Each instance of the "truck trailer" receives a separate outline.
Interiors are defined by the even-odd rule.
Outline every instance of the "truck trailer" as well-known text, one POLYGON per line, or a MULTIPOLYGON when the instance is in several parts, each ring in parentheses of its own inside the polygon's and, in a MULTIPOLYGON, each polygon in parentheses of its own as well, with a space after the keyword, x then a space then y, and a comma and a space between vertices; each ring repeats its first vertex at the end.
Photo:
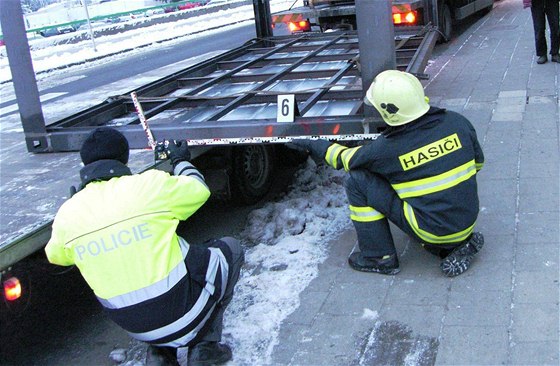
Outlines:
MULTIPOLYGON (((494 0, 436 0, 432 1, 422 0, 392 0, 392 18, 395 29, 402 33, 413 31, 416 27, 431 24, 437 27, 440 36, 439 40, 444 42, 450 39, 454 23, 478 12, 491 11, 494 0)), ((283 23, 293 33, 317 31, 324 32, 340 30, 352 30, 357 28, 356 15, 356 8, 354 0, 304 0, 304 6, 291 9, 274 14, 272 20, 276 26, 283 23)))

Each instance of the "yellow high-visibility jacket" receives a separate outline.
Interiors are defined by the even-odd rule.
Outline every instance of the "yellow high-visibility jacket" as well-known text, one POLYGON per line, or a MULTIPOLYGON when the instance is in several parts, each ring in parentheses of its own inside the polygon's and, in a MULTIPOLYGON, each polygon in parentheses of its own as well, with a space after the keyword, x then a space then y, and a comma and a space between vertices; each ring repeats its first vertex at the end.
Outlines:
POLYGON ((54 220, 52 235, 45 249, 49 262, 60 265, 76 265, 91 288, 112 319, 128 331, 133 337, 156 344, 181 345, 196 336, 196 332, 187 335, 203 321, 222 296, 227 282, 227 263, 222 251, 194 248, 175 233, 180 220, 185 220, 201 207, 209 197, 210 193, 201 174, 189 162, 182 162, 176 169, 176 176, 157 170, 150 170, 141 174, 116 176, 109 179, 95 180, 95 175, 102 172, 128 169, 113 159, 93 163, 83 168, 90 170, 81 174, 86 181, 85 187, 62 205, 54 220), (197 257, 195 265, 197 273, 189 273, 194 270, 188 267, 187 256, 197 257), (182 324, 174 323, 189 311, 192 315, 189 322, 182 324), (192 291, 194 277, 200 280, 198 291, 192 291), (181 334, 176 334, 177 328, 186 330, 181 334), (153 311, 156 304, 160 311, 153 311))

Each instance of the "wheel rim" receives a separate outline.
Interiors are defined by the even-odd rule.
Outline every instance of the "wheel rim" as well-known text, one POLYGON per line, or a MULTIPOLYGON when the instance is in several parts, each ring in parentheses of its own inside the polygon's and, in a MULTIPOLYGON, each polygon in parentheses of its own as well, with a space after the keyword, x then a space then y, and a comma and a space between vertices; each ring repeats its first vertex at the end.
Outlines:
POLYGON ((265 184, 267 179, 268 163, 268 158, 265 149, 259 146, 249 146, 244 149, 243 156, 243 164, 244 176, 246 177, 248 185, 255 188, 259 188, 265 184))

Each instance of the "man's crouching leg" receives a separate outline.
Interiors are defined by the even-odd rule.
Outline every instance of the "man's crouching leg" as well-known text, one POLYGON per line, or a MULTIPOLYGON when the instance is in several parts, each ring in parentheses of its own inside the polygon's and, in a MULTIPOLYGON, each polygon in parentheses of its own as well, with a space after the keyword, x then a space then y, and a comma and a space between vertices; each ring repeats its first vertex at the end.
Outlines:
POLYGON ((388 183, 379 176, 361 170, 351 171, 345 183, 346 191, 349 203, 350 216, 356 231, 360 251, 351 253, 348 259, 349 264, 354 270, 365 272, 372 272, 390 275, 396 274, 400 271, 398 259, 388 221, 384 214, 374 207, 385 207, 389 205, 384 201, 390 199, 388 183))
POLYGON ((232 299, 235 285, 238 280, 241 268, 244 262, 244 252, 240 242, 236 239, 229 237, 219 239, 227 245, 231 252, 231 263, 228 263, 229 268, 228 281, 222 302, 218 303, 210 321, 210 325, 202 336, 201 341, 189 348, 188 361, 188 366, 218 365, 222 364, 232 359, 232 349, 227 345, 221 343, 223 323, 223 315, 226 308, 232 299))

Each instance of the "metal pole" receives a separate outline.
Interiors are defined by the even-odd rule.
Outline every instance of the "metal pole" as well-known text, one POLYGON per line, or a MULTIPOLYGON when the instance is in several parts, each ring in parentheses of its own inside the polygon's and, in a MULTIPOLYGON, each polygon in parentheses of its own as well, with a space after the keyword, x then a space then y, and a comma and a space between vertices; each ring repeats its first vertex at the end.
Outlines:
POLYGON ((88 25, 90 38, 92 42, 94 52, 97 52, 95 41, 90 19, 89 13, 87 5, 87 0, 82 0, 85 12, 88 25))
POLYGON ((269 0, 253 0, 253 5, 255 18, 256 34, 258 38, 264 38, 271 37, 272 35, 271 17, 269 0))
MULTIPOLYGON (((376 75, 385 70, 392 69, 396 69, 396 55, 394 35, 394 29, 392 19, 392 6, 391 1, 385 0, 355 0, 361 71, 362 83, 362 88, 365 93, 376 75)), ((365 106, 365 113, 368 117, 374 114, 373 107, 365 106)))
POLYGON ((32 62, 24 21, 22 9, 20 1, 2 1, 0 8, 0 21, 6 47, 7 54, 20 116, 26 140, 28 152, 44 152, 49 150, 44 117, 41 106, 40 98, 32 62))

